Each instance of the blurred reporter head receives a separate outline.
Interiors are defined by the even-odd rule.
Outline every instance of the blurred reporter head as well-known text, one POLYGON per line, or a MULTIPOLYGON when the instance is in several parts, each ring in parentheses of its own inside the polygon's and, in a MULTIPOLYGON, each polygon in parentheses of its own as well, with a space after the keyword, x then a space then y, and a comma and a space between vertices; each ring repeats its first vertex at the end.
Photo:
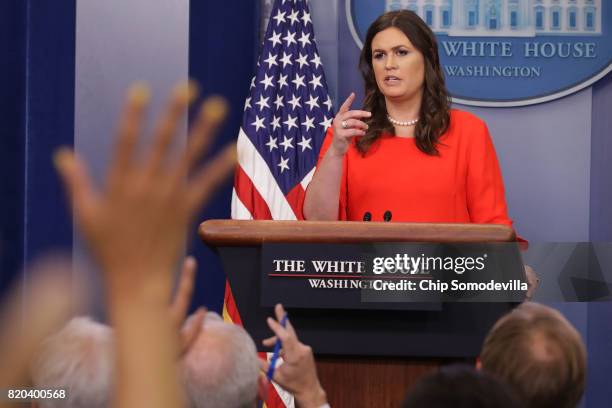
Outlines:
MULTIPOLYGON (((438 47, 434 34, 417 14, 408 10, 401 10, 386 13, 377 18, 368 29, 362 50, 359 65, 365 84, 365 93, 364 110, 373 112, 366 135, 357 141, 357 146, 362 153, 366 152, 382 132, 394 133, 394 128, 387 117, 387 103, 420 103, 419 121, 415 128, 415 140, 418 148, 425 153, 432 155, 437 154, 436 145, 440 136, 447 130, 450 120, 450 103, 438 54, 438 47)), ((395 118, 402 120, 406 118, 395 118)))
POLYGON ((428 408, 432 407, 441 408, 518 408, 523 406, 509 387, 486 373, 477 371, 472 367, 460 365, 443 367, 438 371, 425 376, 409 391, 402 406, 404 408, 428 408))
POLYGON ((41 408, 63 407, 68 408, 107 408, 111 400, 113 372, 113 332, 108 326, 94 321, 87 317, 77 317, 69 321, 66 326, 43 342, 32 364, 31 370, 33 386, 39 388, 66 388, 68 395, 68 400, 41 400, 39 404, 41 408))
POLYGON ((241 327, 224 321, 215 312, 208 312, 204 320, 202 329, 198 337, 184 356, 182 363, 182 372, 189 400, 194 408, 253 407, 257 398, 260 364, 254 342, 246 331, 241 327))
POLYGON ((570 323, 557 311, 549 307, 527 301, 499 320, 486 337, 480 357, 482 369, 496 376, 513 387, 531 407, 545 408, 549 407, 566 408, 575 407, 580 400, 584 391, 586 372, 586 351, 580 335, 570 323))

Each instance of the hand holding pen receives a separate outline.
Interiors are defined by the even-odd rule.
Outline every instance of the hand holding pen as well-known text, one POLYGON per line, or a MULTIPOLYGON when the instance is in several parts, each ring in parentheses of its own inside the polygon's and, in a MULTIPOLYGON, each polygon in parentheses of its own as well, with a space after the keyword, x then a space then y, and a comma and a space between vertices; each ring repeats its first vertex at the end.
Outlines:
MULTIPOLYGON (((278 358, 279 357, 282 345, 282 341, 277 337, 275 343, 272 357, 270 361, 266 376, 268 381, 269 382, 273 380, 278 358)), ((286 312, 280 320, 280 327, 285 328, 288 317, 286 312)))
MULTIPOLYGON (((269 317, 267 321, 269 327, 275 333, 273 337, 263 340, 263 344, 268 347, 277 346, 280 350, 278 354, 283 358, 283 363, 273 369, 269 363, 264 362, 264 369, 276 383, 293 394, 299 407, 321 407, 327 404, 325 392, 321 386, 317 374, 315 361, 311 347, 300 342, 294 329, 282 305, 278 303, 275 308, 276 319, 269 317), (281 324, 285 322, 285 327, 281 324)), ((275 360, 274 356, 271 362, 275 360)))

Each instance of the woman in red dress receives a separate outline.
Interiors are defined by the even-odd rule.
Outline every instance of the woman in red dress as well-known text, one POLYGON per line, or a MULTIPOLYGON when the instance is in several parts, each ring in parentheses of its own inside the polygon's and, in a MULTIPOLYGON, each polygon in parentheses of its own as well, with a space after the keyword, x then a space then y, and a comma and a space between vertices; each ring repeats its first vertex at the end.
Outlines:
POLYGON ((492 223, 513 226, 508 216, 502 177, 494 148, 485 123, 470 113, 451 109, 434 35, 426 24, 413 12, 404 10, 386 13, 379 17, 368 29, 359 64, 365 83, 366 94, 363 110, 349 110, 356 96, 352 93, 341 107, 328 132, 321 151, 316 172, 307 190, 303 210, 305 218, 309 220, 362 220, 367 213, 374 222, 392 217, 393 221, 416 222, 492 223))

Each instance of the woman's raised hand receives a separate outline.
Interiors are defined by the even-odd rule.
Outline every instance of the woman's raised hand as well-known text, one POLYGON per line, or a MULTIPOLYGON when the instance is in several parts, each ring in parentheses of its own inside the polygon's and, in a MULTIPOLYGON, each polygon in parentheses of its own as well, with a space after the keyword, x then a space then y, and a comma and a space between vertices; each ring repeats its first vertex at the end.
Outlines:
POLYGON ((351 139, 356 136, 365 136, 368 125, 360 119, 371 117, 371 112, 360 110, 349 110, 355 98, 355 94, 352 92, 342 105, 333 121, 333 137, 331 149, 337 155, 342 156, 346 153, 349 147, 351 139))

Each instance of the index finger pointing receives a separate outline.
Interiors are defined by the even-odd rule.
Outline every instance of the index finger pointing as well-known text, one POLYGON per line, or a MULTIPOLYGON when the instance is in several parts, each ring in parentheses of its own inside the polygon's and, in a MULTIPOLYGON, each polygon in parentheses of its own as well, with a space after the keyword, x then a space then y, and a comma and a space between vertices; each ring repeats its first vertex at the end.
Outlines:
POLYGON ((348 111, 353 102, 355 98, 355 94, 356 93, 352 92, 341 106, 339 110, 339 113, 343 113, 348 111))

